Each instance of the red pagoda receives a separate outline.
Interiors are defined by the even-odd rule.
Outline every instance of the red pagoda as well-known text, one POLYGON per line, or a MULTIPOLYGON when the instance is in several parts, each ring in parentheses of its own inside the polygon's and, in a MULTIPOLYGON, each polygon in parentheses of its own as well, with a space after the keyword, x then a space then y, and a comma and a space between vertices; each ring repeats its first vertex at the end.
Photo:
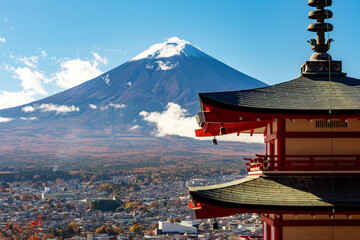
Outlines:
POLYGON ((259 213, 263 221, 263 240, 319 240, 360 239, 360 80, 348 77, 342 71, 342 61, 333 61, 328 53, 332 39, 325 40, 325 33, 333 30, 333 26, 324 21, 333 16, 332 11, 324 9, 332 4, 332 0, 309 0, 308 5, 317 8, 309 13, 309 18, 318 20, 307 27, 309 31, 317 32, 317 38, 309 41, 315 53, 301 66, 301 74, 297 79, 271 86, 256 89, 228 92, 204 93, 199 94, 201 107, 199 118, 200 129, 196 130, 196 137, 213 136, 235 133, 263 134, 266 147, 266 155, 257 155, 252 159, 245 159, 249 174, 246 178, 224 184, 202 187, 194 187, 189 189, 192 200, 190 204, 198 219, 221 217, 245 213, 259 213))

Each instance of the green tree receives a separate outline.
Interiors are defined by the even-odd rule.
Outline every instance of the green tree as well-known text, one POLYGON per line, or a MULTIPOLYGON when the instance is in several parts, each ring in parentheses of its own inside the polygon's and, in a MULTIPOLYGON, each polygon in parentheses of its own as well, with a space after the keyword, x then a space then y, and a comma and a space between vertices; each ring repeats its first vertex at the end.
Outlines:
POLYGON ((116 211, 117 208, 121 206, 120 205, 117 201, 109 199, 103 199, 99 200, 95 200, 91 205, 91 209, 95 210, 108 211, 116 211))
POLYGON ((123 212, 125 209, 124 208, 120 206, 121 207, 116 208, 116 212, 123 212))

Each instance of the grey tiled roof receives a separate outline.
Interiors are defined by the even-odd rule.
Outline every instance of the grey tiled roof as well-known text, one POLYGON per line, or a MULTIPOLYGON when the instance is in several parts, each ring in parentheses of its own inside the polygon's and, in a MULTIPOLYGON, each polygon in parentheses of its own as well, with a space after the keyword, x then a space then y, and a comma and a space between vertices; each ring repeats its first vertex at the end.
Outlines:
POLYGON ((256 112, 287 113, 305 113, 309 112, 323 114, 328 113, 330 108, 336 113, 360 114, 360 80, 343 76, 332 77, 330 82, 328 77, 307 77, 301 76, 294 80, 266 87, 248 90, 226 92, 204 93, 199 94, 201 102, 230 109, 256 112))
POLYGON ((360 177, 356 176, 348 177, 340 176, 332 178, 328 176, 317 177, 313 176, 271 176, 261 175, 263 176, 251 177, 224 184, 204 187, 195 187, 188 189, 193 200, 214 205, 239 208, 248 209, 273 210, 324 211, 332 211, 334 205, 336 211, 347 211, 360 210, 360 177))

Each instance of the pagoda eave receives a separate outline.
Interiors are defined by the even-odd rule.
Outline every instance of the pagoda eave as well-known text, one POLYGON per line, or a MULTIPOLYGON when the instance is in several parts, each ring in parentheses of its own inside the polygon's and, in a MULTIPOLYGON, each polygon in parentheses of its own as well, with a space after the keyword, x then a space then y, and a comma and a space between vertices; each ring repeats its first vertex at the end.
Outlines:
POLYGON ((324 120, 337 119, 344 121, 348 119, 360 119, 360 112, 353 110, 332 110, 330 115, 329 110, 325 111, 315 110, 298 111, 292 110, 291 114, 282 112, 285 110, 277 109, 272 109, 272 112, 263 111, 263 109, 257 109, 257 112, 253 111, 243 111, 226 109, 207 104, 203 104, 205 111, 199 112, 198 122, 201 129, 194 130, 196 137, 203 137, 216 136, 224 134, 238 133, 261 134, 265 134, 267 124, 273 121, 277 121, 279 119, 287 119, 291 120, 296 119, 305 119, 310 121, 314 119, 320 119, 324 120), (225 133, 221 133, 218 129, 223 128, 225 129, 225 133), (317 111, 317 114, 313 113, 317 111))
POLYGON ((285 119, 327 119, 330 117, 339 119, 354 118, 360 118, 360 109, 333 109, 329 110, 305 109, 279 109, 255 108, 241 107, 241 106, 234 108, 230 105, 226 108, 208 104, 203 104, 205 110, 199 113, 199 121, 204 123, 207 122, 245 122, 267 120, 271 121, 282 118, 285 119))
POLYGON ((360 212, 360 205, 359 196, 360 176, 286 176, 263 175, 261 176, 250 176, 246 178, 223 184, 209 186, 191 187, 189 191, 192 201, 190 206, 195 212, 197 218, 210 218, 234 215, 241 213, 301 214, 332 214, 330 213, 342 214, 348 212, 360 212))
MULTIPOLYGON (((285 214, 298 215, 302 214, 317 215, 330 215, 334 214, 332 208, 326 209, 328 210, 318 211, 320 210, 315 208, 313 209, 306 209, 302 210, 298 207, 295 207, 294 210, 284 209, 270 210, 272 209, 259 208, 255 208, 252 206, 243 206, 242 208, 236 207, 229 207, 219 206, 202 202, 195 201, 196 206, 194 206, 194 201, 189 201, 189 208, 193 211, 197 219, 206 219, 217 218, 236 215, 241 214, 253 213, 264 214, 285 214)), ((360 211, 343 211, 336 214, 351 215, 360 214, 360 211)))

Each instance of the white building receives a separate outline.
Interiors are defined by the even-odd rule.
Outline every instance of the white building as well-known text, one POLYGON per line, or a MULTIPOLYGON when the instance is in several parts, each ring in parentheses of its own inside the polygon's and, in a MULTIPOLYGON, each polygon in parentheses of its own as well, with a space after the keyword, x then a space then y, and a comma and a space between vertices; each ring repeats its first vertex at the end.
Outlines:
POLYGON ((157 235, 162 234, 186 234, 184 233, 193 234, 197 234, 197 228, 195 227, 193 227, 193 222, 191 221, 184 221, 180 223, 173 223, 166 221, 159 221, 159 227, 156 232, 157 235))

